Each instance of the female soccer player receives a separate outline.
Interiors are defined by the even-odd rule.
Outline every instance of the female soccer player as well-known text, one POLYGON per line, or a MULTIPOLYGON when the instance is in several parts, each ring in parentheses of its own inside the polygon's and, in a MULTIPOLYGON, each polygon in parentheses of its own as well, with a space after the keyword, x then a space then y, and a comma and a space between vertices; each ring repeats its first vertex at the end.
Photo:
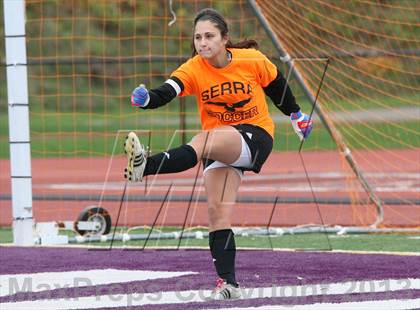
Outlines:
POLYGON ((267 57, 257 50, 258 44, 253 40, 247 40, 234 44, 229 40, 227 23, 221 14, 212 9, 204 9, 197 14, 194 20, 193 35, 193 57, 174 71, 167 81, 157 88, 148 90, 142 85, 133 90, 131 99, 132 105, 144 109, 154 109, 165 105, 177 96, 195 95, 197 99, 203 131, 193 137, 189 143, 146 158, 146 151, 133 131, 129 133, 125 145, 128 161, 125 177, 134 182, 141 181, 143 176, 184 171, 195 166, 199 160, 203 160, 204 170, 203 174, 208 203, 209 225, 209 240, 210 250, 219 279, 211 297, 215 299, 231 299, 240 297, 240 290, 235 277, 235 261, 236 247, 230 220, 243 172, 247 170, 258 173, 271 151, 273 146, 274 124, 268 110, 265 95, 269 96, 273 102, 282 112, 290 117, 293 127, 300 139, 307 138, 312 128, 312 123, 307 115, 302 113, 286 81, 276 67, 267 57))

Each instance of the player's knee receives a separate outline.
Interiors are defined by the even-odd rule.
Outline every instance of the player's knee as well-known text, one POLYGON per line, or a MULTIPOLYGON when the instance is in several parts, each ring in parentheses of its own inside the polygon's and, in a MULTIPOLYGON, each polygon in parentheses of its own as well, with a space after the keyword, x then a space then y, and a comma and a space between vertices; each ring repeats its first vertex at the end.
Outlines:
POLYGON ((219 203, 215 202, 217 201, 211 201, 209 198, 208 201, 208 210, 209 214, 216 214, 218 209, 219 209, 219 203))
POLYGON ((203 154, 205 153, 206 143, 207 140, 206 137, 207 136, 205 132, 201 133, 200 133, 194 136, 188 144, 192 147, 193 147, 197 155, 197 159, 200 160, 203 158, 203 154))
POLYGON ((209 217, 211 221, 214 221, 221 217, 221 208, 220 203, 218 203, 214 201, 208 201, 208 211, 209 217))
POLYGON ((223 141, 216 138, 216 134, 211 131, 206 131, 200 133, 193 137, 189 144, 193 147, 196 152, 199 159, 205 158, 209 158, 214 152, 218 152, 222 147, 226 148, 226 145, 222 145, 223 141))
POLYGON ((213 222, 226 221, 224 220, 229 219, 230 211, 233 204, 233 203, 222 202, 218 201, 208 201, 208 212, 210 221, 213 222))

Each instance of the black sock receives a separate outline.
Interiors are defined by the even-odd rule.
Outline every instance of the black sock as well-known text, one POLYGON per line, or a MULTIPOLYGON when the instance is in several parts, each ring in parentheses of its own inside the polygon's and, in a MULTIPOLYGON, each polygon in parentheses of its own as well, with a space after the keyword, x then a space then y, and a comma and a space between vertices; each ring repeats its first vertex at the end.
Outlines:
POLYGON ((194 149, 189 145, 181 145, 180 147, 156 154, 147 158, 147 161, 144 173, 144 176, 149 175, 169 173, 174 173, 184 171, 193 167, 197 164, 197 155, 194 149))
POLYGON ((211 252, 218 276, 226 281, 226 282, 235 286, 239 286, 238 285, 235 278, 235 265, 236 247, 233 230, 229 229, 224 229, 226 230, 221 230, 210 232, 209 237, 209 243, 211 252))

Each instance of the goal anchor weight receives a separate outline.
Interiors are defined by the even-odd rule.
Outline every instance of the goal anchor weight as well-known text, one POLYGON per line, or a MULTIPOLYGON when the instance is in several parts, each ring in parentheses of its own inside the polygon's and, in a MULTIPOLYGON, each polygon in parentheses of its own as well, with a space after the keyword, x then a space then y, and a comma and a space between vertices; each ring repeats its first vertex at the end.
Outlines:
POLYGON ((77 235, 76 239, 81 240, 87 237, 96 237, 100 238, 108 234, 111 229, 111 218, 107 210, 98 206, 88 206, 79 214, 76 221, 60 221, 40 222, 35 224, 35 244, 49 245, 56 244, 65 244, 69 243, 69 239, 67 235, 59 235, 59 229, 74 231, 77 235))
POLYGON ((111 218, 107 210, 101 207, 95 206, 88 206, 80 213, 76 222, 74 222, 74 229, 78 234, 82 236, 87 234, 92 235, 105 235, 109 233, 111 229, 111 218))

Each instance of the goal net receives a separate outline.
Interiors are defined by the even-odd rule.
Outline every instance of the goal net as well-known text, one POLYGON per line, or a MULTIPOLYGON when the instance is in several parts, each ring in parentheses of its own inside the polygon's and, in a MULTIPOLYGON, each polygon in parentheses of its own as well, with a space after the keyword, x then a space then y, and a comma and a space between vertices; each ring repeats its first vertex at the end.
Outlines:
MULTIPOLYGON (((136 131, 145 145, 154 153, 185 143, 201 129, 194 98, 177 99, 161 109, 144 111, 130 107, 131 90, 141 83, 153 88, 161 85, 171 73, 191 55, 192 20, 198 10, 209 6, 218 10, 228 19, 232 41, 250 38, 257 40, 261 49, 283 72, 303 110, 309 114, 313 105, 281 56, 248 1, 222 1, 26 0, 26 35, 29 90, 33 197, 33 212, 36 222, 76 220, 87 206, 100 206, 108 211, 114 224, 129 229, 135 227, 182 227, 186 230, 207 225, 207 212, 201 165, 181 174, 150 177, 140 185, 128 185, 123 198, 125 157, 123 153, 123 142, 128 130, 136 131)), ((312 94, 319 92, 317 104, 324 114, 314 111, 315 128, 299 154, 300 143, 287 118, 268 101, 276 126, 274 151, 261 173, 245 175, 234 212, 233 225, 239 227, 291 227, 312 225, 368 227, 377 221, 379 209, 384 216, 378 227, 418 227, 420 223, 418 192, 420 164, 419 159, 419 92, 420 88, 419 69, 420 47, 418 18, 420 7, 418 1, 325 1, 272 0, 255 2, 275 37, 289 55, 295 68, 312 94), (357 167, 369 185, 370 193, 340 148, 322 118, 326 118, 348 148, 357 167), (321 81, 327 58, 329 63, 322 86, 321 81), (371 198, 378 197, 380 208, 371 198)), ((7 226, 11 223, 9 174, 2 173, 2 190, 0 225, 7 226)), ((6 112, 1 114, 0 148, 1 164, 7 172, 9 155, 6 112)))
MULTIPOLYGON (((355 159, 371 186, 372 191, 382 202, 386 216, 382 225, 398 225, 397 219, 415 226, 419 224, 417 199, 418 192, 419 150, 419 54, 420 42, 417 38, 419 28, 416 22, 420 8, 419 4, 412 1, 324 1, 319 0, 310 2, 294 1, 255 1, 277 38, 292 57, 296 59, 295 65, 302 76, 306 85, 315 93, 319 86, 319 79, 325 67, 325 62, 320 61, 328 57, 330 61, 326 78, 319 95, 319 104, 334 128, 338 130, 346 145, 353 153, 355 159)), ((350 194, 357 202, 364 194, 356 189, 350 194)), ((342 171, 353 182, 359 183, 355 175, 347 170, 342 171)), ((319 139, 313 147, 318 148, 321 144, 319 139)), ((343 162, 346 154, 339 154, 343 162)), ((323 138, 319 133, 314 140, 323 138)))

